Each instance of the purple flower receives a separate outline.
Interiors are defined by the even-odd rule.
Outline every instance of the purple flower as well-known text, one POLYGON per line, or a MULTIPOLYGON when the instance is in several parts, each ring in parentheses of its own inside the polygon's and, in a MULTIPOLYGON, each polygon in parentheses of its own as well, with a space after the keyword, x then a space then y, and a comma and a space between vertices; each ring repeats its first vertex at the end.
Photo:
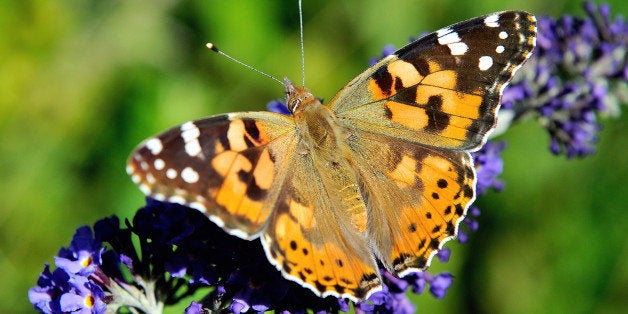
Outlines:
POLYGON ((601 113, 611 115, 619 111, 619 104, 628 102, 628 93, 619 91, 626 89, 625 78, 628 67, 628 26, 622 18, 611 19, 608 5, 597 5, 588 0, 584 5, 587 16, 583 18, 566 15, 561 18, 539 17, 538 22, 538 31, 537 46, 532 57, 503 95, 504 108, 515 111, 515 121, 534 115, 550 135, 550 149, 552 153, 565 155, 569 158, 585 156, 594 153, 601 125, 598 118, 601 113))
POLYGON ((34 305, 35 309, 46 313, 61 312, 59 299, 62 294, 70 290, 69 280, 70 276, 65 270, 58 268, 51 272, 48 264, 46 264, 38 279, 37 286, 29 289, 28 293, 29 301, 34 305))
POLYGON ((372 58, 369 61, 369 66, 373 66, 374 65, 382 59, 394 53, 396 50, 395 46, 388 44, 382 50, 381 56, 372 58))
POLYGON ((104 249, 99 241, 97 241, 93 238, 91 229, 86 226, 78 228, 70 245, 67 249, 63 248, 59 251, 58 256, 55 257, 55 265, 66 270, 69 274, 77 274, 81 276, 87 276, 95 272, 96 268, 101 264, 101 254, 104 249))
POLYGON ((193 301, 185 310, 185 314, 202 314, 203 312, 203 308, 201 303, 198 303, 193 301))
POLYGON ((477 192, 478 196, 485 194, 490 188, 500 191, 504 188, 504 182, 497 178, 503 171, 503 161, 501 157, 501 151, 505 148, 506 143, 502 141, 500 142, 488 142, 479 150, 472 153, 474 159, 477 176, 477 192))
POLYGON ((85 313, 105 313, 106 307, 104 300, 105 295, 101 287, 89 281, 86 277, 78 276, 72 276, 68 282, 72 288, 60 297, 60 308, 62 312, 85 313))
MULTIPOLYGON (((29 296, 37 308, 75 309, 100 311, 106 306, 112 309, 131 306, 144 311, 160 308, 160 304, 173 304, 204 286, 215 286, 214 290, 204 297, 202 303, 194 303, 186 310, 191 314, 207 309, 228 309, 232 312, 241 313, 248 311, 262 312, 268 310, 290 313, 311 311, 319 313, 330 313, 350 310, 347 300, 328 297, 323 299, 313 294, 310 290, 284 278, 268 261, 259 241, 247 241, 231 236, 212 223, 200 212, 183 206, 147 199, 147 205, 138 211, 126 228, 120 228, 115 218, 106 218, 96 223, 94 237, 88 227, 80 227, 70 248, 60 251, 65 255, 72 257, 70 265, 74 266, 75 261, 81 260, 75 252, 91 252, 91 257, 101 252, 102 260, 88 276, 73 276, 66 271, 75 267, 59 267, 52 275, 47 266, 42 274, 39 287, 31 289, 29 296), (139 237, 139 254, 131 254, 132 235, 139 237), (95 239, 101 239, 107 244, 125 253, 114 254, 95 239), (162 299, 159 304, 151 304, 149 296, 158 292, 162 299), (123 277, 119 269, 127 265, 134 278, 123 277), (130 295, 138 298, 133 304, 123 303, 130 295), (59 279, 53 280, 55 272, 59 279), (103 271, 111 268, 118 271, 103 271)), ((361 302, 355 306, 363 312, 381 312, 412 313, 415 309, 404 293, 416 284, 416 275, 399 278, 382 269, 384 284, 383 291, 373 294, 368 302, 361 302)), ((427 278, 441 278, 421 272, 427 278)), ((441 254, 448 255, 449 250, 443 250, 441 254)))
POLYGON ((430 281, 430 291, 435 297, 440 299, 444 298, 448 289, 453 283, 453 275, 446 273, 442 273, 433 277, 430 281))
POLYGON ((437 298, 441 299, 445 297, 446 292, 453 282, 453 275, 446 272, 435 275, 433 275, 428 272, 420 272, 407 277, 412 286, 413 292, 418 294, 422 293, 428 284, 430 286, 429 290, 431 294, 437 298))
POLYGON ((100 276, 101 272, 99 267, 103 249, 99 241, 94 240, 90 227, 81 227, 77 230, 69 247, 60 249, 59 254, 55 259, 56 268, 51 274, 49 265, 46 265, 38 281, 38 285, 29 290, 29 299, 34 305, 37 310, 48 313, 60 312, 105 313, 107 298, 102 288, 97 283, 102 283, 100 276))
POLYGON ((447 248, 446 248, 439 250, 436 255, 436 256, 440 262, 445 263, 449 261, 451 254, 451 249, 447 248))
POLYGON ((269 111, 278 113, 286 115, 291 115, 291 113, 286 105, 284 101, 277 100, 273 100, 267 104, 267 107, 269 111))
POLYGON ((481 213, 478 207, 473 204, 467 211, 467 215, 464 219, 458 231, 458 242, 463 244, 468 242, 469 236, 467 232, 476 232, 479 228, 479 223, 476 218, 480 216, 481 213), (466 227, 466 229, 462 227, 466 227))

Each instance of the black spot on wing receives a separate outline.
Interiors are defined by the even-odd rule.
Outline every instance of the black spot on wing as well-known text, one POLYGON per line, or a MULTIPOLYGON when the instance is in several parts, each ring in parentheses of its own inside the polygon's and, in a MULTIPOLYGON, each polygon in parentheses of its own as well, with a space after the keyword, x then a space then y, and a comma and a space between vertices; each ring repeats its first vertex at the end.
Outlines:
POLYGON ((446 234, 449 236, 454 235, 455 231, 455 227, 452 221, 448 221, 447 224, 446 230, 446 234))
POLYGON ((385 96, 390 96, 392 92, 393 78, 389 71, 388 71, 386 66, 382 66, 373 73, 371 77, 375 80, 375 82, 385 96))
POLYGON ((256 182, 255 178, 252 178, 251 182, 250 183, 247 187, 246 194, 248 198, 255 201, 259 201, 265 198, 267 193, 267 190, 261 188, 256 182))
POLYGON ((450 205, 446 207, 444 211, 444 214, 447 215, 451 214, 451 205, 450 205))
POLYGON ((444 130, 449 124, 449 117, 446 113, 442 112, 442 108, 443 100, 441 95, 433 95, 428 98, 428 102, 425 108, 428 118, 428 125, 424 128, 426 132, 434 133, 438 133, 444 130))
POLYGON ((473 191, 472 187, 467 184, 466 183, 463 187, 463 192, 465 197, 469 198, 473 197, 474 192, 473 191))
POLYGON ((464 212, 464 208, 460 204, 456 204, 455 206, 456 212, 455 210, 456 215, 461 216, 462 216, 464 212))
MULTIPOLYGON (((338 285, 334 285, 334 289, 336 292, 341 294, 345 293, 346 288, 342 286, 338 285)), ((344 282, 344 280, 348 280, 346 279, 341 278, 340 280, 344 282)))
POLYGON ((429 245, 430 249, 434 249, 434 250, 438 249, 438 247, 440 243, 440 241, 436 238, 432 239, 431 238, 429 245))
POLYGON ((427 264, 427 260, 424 256, 420 256, 415 259, 415 264, 417 268, 421 269, 425 269, 427 264))
MULTIPOLYGON (((416 106, 416 95, 417 89, 415 86, 411 86, 411 87, 400 89, 396 87, 397 93, 393 98, 395 101, 406 104, 416 106)), ((397 79, 398 82, 401 79, 397 79)))
POLYGON ((396 93, 405 89, 405 87, 401 78, 399 77, 395 77, 394 80, 394 88, 396 93))
POLYGON ((408 227, 408 231, 412 233, 416 231, 417 230, 416 225, 415 223, 411 223, 408 227))
POLYGON ((439 179, 437 182, 437 186, 442 189, 446 188, 448 186, 448 182, 444 179, 439 179))

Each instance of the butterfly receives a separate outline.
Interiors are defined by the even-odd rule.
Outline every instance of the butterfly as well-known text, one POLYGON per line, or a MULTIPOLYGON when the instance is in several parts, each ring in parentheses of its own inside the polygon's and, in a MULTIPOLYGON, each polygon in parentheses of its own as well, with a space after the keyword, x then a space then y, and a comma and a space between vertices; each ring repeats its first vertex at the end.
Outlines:
POLYGON ((325 106, 306 87, 298 87, 286 79, 284 84, 290 116, 271 112, 240 112, 223 114, 185 123, 144 141, 129 157, 126 171, 145 194, 156 199, 185 205, 203 212, 216 224, 230 234, 247 240, 260 239, 268 259, 287 279, 297 282, 322 297, 330 295, 361 301, 383 288, 378 261, 386 270, 399 277, 426 269, 435 253, 449 240, 456 236, 458 227, 475 197, 476 174, 470 152, 479 149, 495 126, 502 91, 517 70, 531 54, 536 42, 536 21, 534 16, 522 11, 506 11, 475 18, 446 27, 412 42, 373 65, 348 83, 325 106))

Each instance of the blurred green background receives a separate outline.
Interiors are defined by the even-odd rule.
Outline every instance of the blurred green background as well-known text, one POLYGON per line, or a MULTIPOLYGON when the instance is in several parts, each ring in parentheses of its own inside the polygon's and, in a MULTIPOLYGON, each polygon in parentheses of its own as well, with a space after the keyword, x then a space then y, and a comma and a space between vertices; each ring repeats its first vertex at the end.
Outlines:
MULTIPOLYGON (((59 247, 68 245, 75 228, 112 214, 130 218, 145 199, 125 174, 125 160, 133 148, 144 138, 188 120, 228 111, 263 110, 267 102, 284 96, 280 85, 208 51, 203 45, 209 40, 225 51, 273 75, 300 81, 300 58, 296 1, 44 1, 6 0, 0 9, 0 135, 0 312, 31 312, 26 292, 36 281, 45 261, 51 263, 59 247)), ((418 312, 486 312, 495 313, 620 312, 628 310, 628 244, 626 237, 628 190, 628 114, 607 122, 601 136, 598 154, 582 160, 569 160, 549 154, 547 134, 531 121, 511 128, 502 138, 509 141, 504 155, 506 190, 483 197, 478 204, 482 207, 481 228, 468 245, 448 244, 454 250, 451 262, 436 265, 434 271, 449 270, 456 276, 453 286, 444 301, 424 296, 417 298, 418 312)), ((379 55, 384 44, 403 45, 412 36, 482 14, 508 9, 523 9, 538 14, 557 16, 567 13, 584 14, 579 1, 541 0, 499 1, 308 1, 304 4, 306 85, 327 100, 344 84, 364 69, 370 57, 379 55)), ((628 15, 628 1, 609 1, 613 13, 628 15)))

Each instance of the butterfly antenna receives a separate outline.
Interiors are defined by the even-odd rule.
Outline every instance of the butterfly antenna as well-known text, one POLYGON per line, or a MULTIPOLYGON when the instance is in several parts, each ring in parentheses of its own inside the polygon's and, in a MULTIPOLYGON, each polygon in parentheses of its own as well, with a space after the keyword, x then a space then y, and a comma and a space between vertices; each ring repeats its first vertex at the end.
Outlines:
POLYGON ((298 0, 299 12, 300 34, 301 57, 302 79, 302 86, 305 86, 305 67, 304 46, 304 32, 303 21, 302 4, 302 0, 298 0))
POLYGON ((282 81, 273 76, 251 66, 227 54, 220 50, 212 43, 207 43, 206 46, 209 49, 228 59, 237 63, 259 74, 267 77, 277 82, 283 86, 284 84, 282 81))

